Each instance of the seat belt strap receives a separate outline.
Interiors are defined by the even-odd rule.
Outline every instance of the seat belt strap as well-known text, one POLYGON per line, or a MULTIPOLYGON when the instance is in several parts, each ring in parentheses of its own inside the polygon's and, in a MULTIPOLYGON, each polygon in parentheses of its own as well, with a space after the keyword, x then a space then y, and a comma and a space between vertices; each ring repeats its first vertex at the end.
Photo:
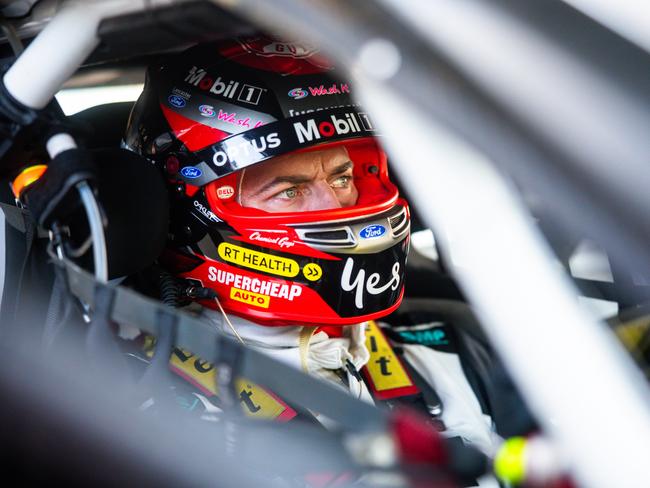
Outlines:
MULTIPOLYGON (((287 422, 296 417, 297 412, 279 397, 265 388, 258 385, 251 381, 244 378, 239 377, 234 381, 243 412, 249 417, 275 420, 281 422, 287 422)), ((216 369, 214 365, 186 350, 175 348, 170 356, 169 367, 172 372, 191 384, 207 397, 218 397, 219 391, 216 381, 216 369)), ((155 341, 153 336, 146 336, 144 343, 145 354, 150 358, 154 355, 155 341)))
POLYGON ((388 400, 392 398, 417 394, 419 391, 401 360, 390 345, 387 339, 375 321, 369 321, 366 325, 366 346, 370 354, 370 358, 368 362, 362 369, 363 376, 374 398, 381 400, 388 400))
POLYGON ((420 411, 429 417, 439 431, 446 430, 441 418, 443 410, 442 401, 431 385, 426 382, 413 367, 403 360, 400 348, 393 347, 376 322, 370 320, 366 327, 366 345, 370 354, 369 362, 362 370, 363 377, 374 399, 379 402, 393 406, 397 404, 402 404, 420 411))

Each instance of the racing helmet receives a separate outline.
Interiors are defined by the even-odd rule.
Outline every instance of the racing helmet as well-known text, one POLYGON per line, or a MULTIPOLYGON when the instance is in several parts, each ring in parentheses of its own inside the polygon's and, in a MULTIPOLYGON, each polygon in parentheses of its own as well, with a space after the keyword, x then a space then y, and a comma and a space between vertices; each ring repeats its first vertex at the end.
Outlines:
MULTIPOLYGON (((398 307, 404 292, 404 273, 409 244, 410 219, 408 205, 389 178, 386 159, 371 119, 353 99, 354 87, 338 75, 337 69, 311 46, 260 34, 198 45, 148 68, 144 89, 132 111, 125 138, 126 147, 147 157, 164 172, 171 192, 171 225, 168 248, 160 260, 172 274, 215 291, 224 310, 263 325, 348 325, 384 316, 398 307), (240 184, 244 170, 282 155, 321 150, 343 145, 353 163, 353 180, 359 194, 355 205, 345 207, 301 212, 270 212, 240 205, 240 184)), ((201 304, 216 309, 215 300, 201 300, 201 304)))

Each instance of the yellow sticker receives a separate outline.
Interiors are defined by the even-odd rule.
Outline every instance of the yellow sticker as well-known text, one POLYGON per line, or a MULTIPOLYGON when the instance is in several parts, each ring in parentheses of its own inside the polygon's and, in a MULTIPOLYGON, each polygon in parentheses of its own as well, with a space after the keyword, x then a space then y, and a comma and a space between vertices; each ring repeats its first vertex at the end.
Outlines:
POLYGON ((268 296, 232 287, 230 291, 230 298, 237 301, 245 303, 250 305, 259 307, 264 308, 268 308, 270 303, 270 297, 268 296))
POLYGON ((368 321, 366 329, 366 344, 371 356, 369 361, 366 365, 367 370, 377 391, 382 391, 399 388, 413 386, 413 384, 405 370, 401 362, 374 321, 368 321))
POLYGON ((632 352, 642 352, 639 348, 641 341, 645 336, 646 332, 650 326, 650 317, 646 316, 642 316, 627 322, 616 326, 614 330, 618 337, 627 349, 632 352))
POLYGON ((170 358, 170 364, 175 371, 187 380, 201 389, 204 393, 216 395, 217 394, 215 370, 214 365, 195 356, 189 351, 179 349, 175 349, 170 358))
POLYGON ((237 264, 248 268, 266 272, 281 276, 290 277, 294 277, 298 275, 300 269, 298 264, 295 260, 272 255, 252 250, 239 246, 224 242, 218 245, 218 255, 225 261, 237 264))
MULTIPOLYGON (((285 420, 289 420, 296 415, 294 410, 263 388, 256 384, 243 378, 237 378, 235 382, 242 410, 246 415, 257 418, 285 420)), ((171 369, 208 395, 218 395, 218 390, 216 383, 216 369, 212 364, 199 358, 188 351, 175 349, 170 359, 171 369)))
POLYGON ((256 418, 272 419, 278 417, 284 412, 287 407, 278 401, 273 395, 269 394, 266 390, 251 382, 239 377, 235 382, 243 411, 249 416, 256 418))
POLYGON ((321 278, 322 274, 322 268, 318 264, 314 263, 307 263, 303 268, 303 274, 305 278, 311 281, 316 281, 321 278))

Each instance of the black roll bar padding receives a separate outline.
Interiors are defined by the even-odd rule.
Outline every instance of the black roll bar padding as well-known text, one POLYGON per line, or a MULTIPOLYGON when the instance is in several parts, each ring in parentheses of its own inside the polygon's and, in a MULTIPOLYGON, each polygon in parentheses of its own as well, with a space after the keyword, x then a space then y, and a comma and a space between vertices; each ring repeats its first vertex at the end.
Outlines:
POLYGON ((176 340, 178 319, 171 308, 165 307, 160 307, 155 314, 156 320, 154 325, 156 329, 156 344, 154 353, 150 363, 143 375, 138 382, 138 388, 146 397, 147 395, 157 400, 156 403, 160 406, 174 405, 173 396, 169 387, 172 381, 172 374, 169 368, 170 357, 173 351, 176 340))
MULTIPOLYGON (((8 91, 2 79, 0 79, 0 159, 3 159, 6 154, 11 150, 18 135, 23 128, 31 124, 36 120, 38 115, 36 111, 25 106, 16 100, 8 91)), ((3 164, 0 168, 0 176, 4 176, 12 173, 17 169, 13 167, 9 168, 4 167, 4 160, 3 164)))
POLYGON ((214 361, 216 368, 215 383, 223 407, 231 409, 236 413, 242 411, 238 408, 232 408, 238 406, 239 402, 237 398, 236 382, 236 378, 240 375, 242 359, 242 349, 239 344, 234 341, 229 339, 222 335, 217 338, 217 355, 214 361))
MULTIPOLYGON (((127 365, 116 341, 113 326, 112 315, 116 298, 116 288, 112 285, 107 285, 96 281, 92 284, 88 284, 88 295, 93 298, 90 302, 81 298, 81 303, 85 303, 93 310, 86 336, 86 348, 87 358, 90 364, 100 369, 111 371, 115 377, 125 382, 122 386, 128 389, 132 384, 127 381, 130 377, 128 373, 127 365)), ((71 288, 72 295, 77 296, 71 288)), ((68 284, 70 279, 68 273, 68 284)))
MULTIPOLYGON (((26 106, 14 98, 14 97, 7 89, 2 78, 0 81, 0 115, 2 118, 3 125, 7 122, 11 122, 13 127, 18 128, 26 126, 34 122, 38 116, 38 111, 26 106)), ((4 132, 5 127, 3 127, 3 135, 7 135, 4 132)))
POLYGON ((177 331, 177 324, 178 320, 171 309, 162 308, 157 310, 157 324, 158 328, 157 339, 157 346, 154 356, 155 360, 159 355, 163 357, 166 365, 173 350, 177 331))

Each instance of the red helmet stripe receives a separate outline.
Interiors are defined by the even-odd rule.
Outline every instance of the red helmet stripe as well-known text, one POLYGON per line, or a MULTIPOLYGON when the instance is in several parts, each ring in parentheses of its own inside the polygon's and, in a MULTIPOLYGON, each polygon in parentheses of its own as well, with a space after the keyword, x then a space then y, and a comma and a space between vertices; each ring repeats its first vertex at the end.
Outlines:
POLYGON ((183 142, 188 149, 193 152, 215 143, 231 135, 231 134, 220 130, 197 122, 181 115, 175 112, 164 105, 160 104, 161 109, 174 134, 179 140, 183 142))
POLYGON ((334 66, 328 59, 318 54, 316 49, 306 47, 303 43, 298 44, 264 36, 253 36, 224 41, 218 48, 221 55, 242 65, 258 69, 286 75, 299 75, 319 73, 330 71, 334 66))

